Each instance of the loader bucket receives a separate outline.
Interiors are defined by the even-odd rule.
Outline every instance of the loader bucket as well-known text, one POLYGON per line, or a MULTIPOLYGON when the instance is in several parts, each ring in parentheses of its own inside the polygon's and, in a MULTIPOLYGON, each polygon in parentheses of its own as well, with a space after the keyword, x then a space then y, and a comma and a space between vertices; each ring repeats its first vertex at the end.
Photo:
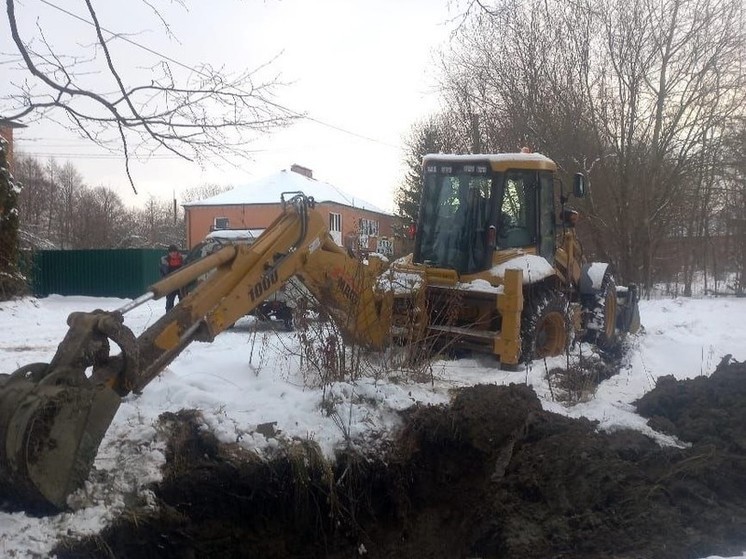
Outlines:
MULTIPOLYGON (((69 371, 54 372, 35 382, 34 373, 25 368, 11 375, 0 375, 0 397, 0 495, 9 497, 12 503, 40 512, 67 508, 67 496, 79 488, 87 478, 101 441, 120 404, 121 397, 108 386, 91 384, 84 376, 71 384, 69 371)), ((36 364, 40 369, 45 364, 36 364)))

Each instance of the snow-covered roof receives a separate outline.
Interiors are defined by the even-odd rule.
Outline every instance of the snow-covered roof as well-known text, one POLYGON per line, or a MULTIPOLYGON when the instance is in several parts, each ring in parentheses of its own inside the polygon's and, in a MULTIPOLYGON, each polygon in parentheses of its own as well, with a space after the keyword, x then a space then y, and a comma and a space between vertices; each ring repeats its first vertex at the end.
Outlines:
POLYGON ((381 214, 390 215, 390 213, 368 202, 355 197, 328 183, 311 178, 289 170, 284 170, 250 183, 240 186, 206 199, 184 203, 184 207, 203 206, 217 206, 280 203, 282 192, 295 192, 300 191, 319 202, 332 202, 381 214))
POLYGON ((493 168, 500 168, 508 166, 531 163, 537 164, 544 168, 551 170, 556 170, 556 163, 551 159, 541 153, 529 152, 520 152, 516 153, 480 154, 426 154, 423 159, 424 164, 434 161, 465 164, 468 163, 477 163, 489 161, 493 168))
POLYGON ((241 241, 244 240, 256 239, 263 233, 265 229, 220 229, 211 232, 205 237, 206 239, 235 240, 241 241))
POLYGON ((430 153, 425 155, 423 160, 448 160, 462 162, 473 162, 490 161, 501 162, 505 161, 509 162, 516 161, 544 161, 553 162, 549 157, 537 152, 517 152, 513 153, 481 154, 460 154, 430 153))

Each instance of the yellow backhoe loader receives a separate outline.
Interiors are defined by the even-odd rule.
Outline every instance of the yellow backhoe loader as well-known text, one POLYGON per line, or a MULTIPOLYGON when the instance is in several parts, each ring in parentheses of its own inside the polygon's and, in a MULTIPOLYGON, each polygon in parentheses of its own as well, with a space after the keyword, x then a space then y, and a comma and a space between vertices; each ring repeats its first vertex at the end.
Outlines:
MULTIPOLYGON (((623 332, 635 332, 640 325, 635 287, 618 288, 607 264, 585 263, 574 229, 577 213, 564 207, 567 198, 556 176, 555 162, 537 153, 487 155, 429 155, 424 158, 422 199, 412 254, 389 265, 372 254, 364 263, 335 243, 326 228, 327 219, 303 193, 283 193, 283 212, 253 244, 228 246, 177 271, 150 287, 147 293, 117 310, 74 313, 68 318, 69 331, 50 362, 29 364, 9 375, 0 375, 0 492, 28 504, 65 509, 68 496, 85 482, 103 437, 125 395, 142 391, 191 341, 210 341, 273 294, 295 275, 324 306, 346 339, 376 350, 391 344, 422 344, 427 348, 454 346, 494 354, 503 368, 515 368, 522 361, 564 353, 573 336, 581 336, 611 349, 623 332), (207 279, 137 338, 124 323, 123 316, 134 307, 188 285, 208 273, 207 279), (110 341, 122 350, 110 356, 110 341), (557 197, 562 205, 559 217, 554 205, 557 197)), ((584 177, 575 175, 574 193, 583 196, 584 177)))

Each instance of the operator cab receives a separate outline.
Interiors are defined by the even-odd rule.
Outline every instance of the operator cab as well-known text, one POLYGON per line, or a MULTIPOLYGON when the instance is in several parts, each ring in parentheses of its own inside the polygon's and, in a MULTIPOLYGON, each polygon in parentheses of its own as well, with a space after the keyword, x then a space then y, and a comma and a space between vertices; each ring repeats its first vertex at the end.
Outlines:
POLYGON ((555 248, 553 174, 556 169, 554 162, 542 155, 529 153, 513 153, 490 155, 426 155, 423 161, 424 181, 415 241, 414 262, 436 267, 455 269, 460 274, 471 274, 490 269, 493 264, 493 256, 496 251, 512 248, 531 248, 537 254, 552 260, 555 248))

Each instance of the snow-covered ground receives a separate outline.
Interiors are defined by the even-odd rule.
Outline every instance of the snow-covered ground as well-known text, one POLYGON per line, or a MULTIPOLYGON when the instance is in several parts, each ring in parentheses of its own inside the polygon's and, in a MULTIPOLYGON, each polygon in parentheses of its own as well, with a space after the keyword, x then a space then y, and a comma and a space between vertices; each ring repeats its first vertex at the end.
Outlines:
MULTIPOLYGON (((146 485, 159 479, 159 467, 165 462, 163 439, 156 429, 159 414, 186 408, 200 408, 209 427, 224 441, 237 442, 260 453, 270 453, 278 438, 266 438, 254 430, 259 425, 273 422, 278 437, 314 439, 328 456, 349 438, 359 444, 375 444, 398 426, 397 412, 415 403, 440 403, 448 401, 450 389, 481 383, 527 383, 533 386, 546 409, 574 417, 585 416, 599 421, 601 429, 636 428, 668 445, 677 442, 650 430, 631 403, 654 387, 657 377, 671 374, 680 379, 710 374, 726 353, 741 361, 746 360, 746 299, 702 299, 664 299, 641 302, 641 313, 644 331, 633 338, 622 372, 601 384, 593 398, 570 407, 553 401, 544 363, 535 362, 530 369, 512 373, 497 370, 491 357, 437 361, 432 372, 433 383, 419 384, 403 380, 404 374, 392 379, 362 378, 354 383, 337 383, 323 391, 301 367, 300 344, 296 334, 253 327, 252 317, 241 320, 236 328, 221 335, 213 344, 193 344, 139 395, 126 398, 101 446, 95 465, 94 479, 70 499, 75 511, 44 518, 0 512, 0 557, 46 558, 59 536, 97 533, 123 509, 125 495, 138 492, 147 500, 146 485)), ((0 372, 10 372, 27 363, 50 360, 67 329, 65 320, 70 312, 98 309, 113 310, 125 304, 126 300, 52 296, 44 299, 28 299, 0 304, 0 372)), ((126 323, 138 334, 163 314, 163 302, 150 302, 126 314, 126 323)), ((564 365, 564 357, 548 363, 548 367, 564 365)))

